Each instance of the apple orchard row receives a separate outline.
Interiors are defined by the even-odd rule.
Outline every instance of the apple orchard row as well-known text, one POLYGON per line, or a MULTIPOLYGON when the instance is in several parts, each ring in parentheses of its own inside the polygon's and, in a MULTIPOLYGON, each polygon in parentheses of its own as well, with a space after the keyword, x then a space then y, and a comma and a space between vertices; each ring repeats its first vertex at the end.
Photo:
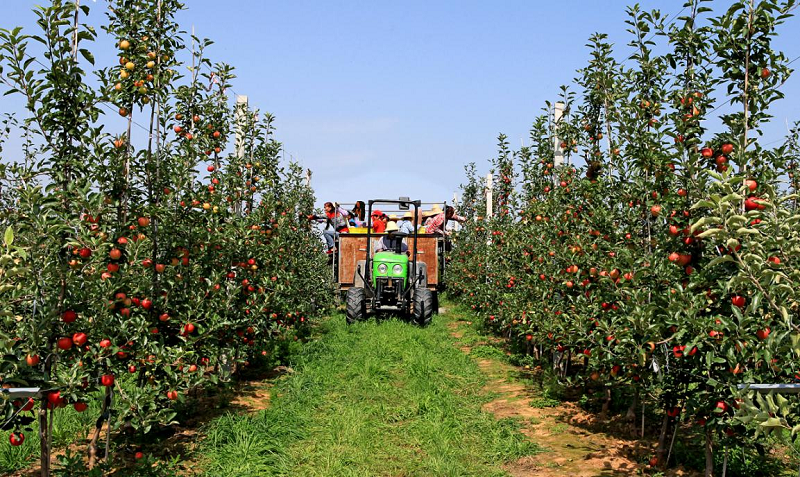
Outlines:
POLYGON ((735 388, 744 383, 794 383, 799 377, 800 235, 797 199, 798 127, 772 149, 758 142, 769 106, 783 96, 780 89, 790 73, 786 56, 769 49, 787 5, 767 1, 735 6, 717 16, 690 1, 687 15, 670 24, 661 16, 629 8, 633 52, 624 66, 616 61, 603 34, 590 38, 590 63, 580 71, 575 85, 563 89, 564 118, 555 125, 548 113, 537 118, 530 131, 530 146, 512 151, 503 135, 493 164, 493 216, 488 217, 483 185, 474 165, 468 166, 460 213, 471 218, 457 237, 451 269, 452 292, 484 318, 487 327, 509 338, 523 361, 554 369, 563 385, 584 386, 601 402, 603 411, 626 406, 630 420, 644 405, 661 410, 664 419, 656 432, 659 444, 652 465, 666 465, 668 438, 673 429, 706 450, 707 476, 713 471, 713 451, 718 444, 744 446, 766 433, 793 439, 799 429, 797 401, 778 396, 759 396, 735 388), (653 53, 647 32, 663 32, 667 53, 653 53), (732 23, 750 21, 753 29, 730 32, 732 23), (563 150, 567 164, 556 164, 556 144, 563 150), (716 133, 705 128, 712 118, 723 125, 716 133), (747 56, 749 65, 736 60, 747 56))
POLYGON ((99 400, 102 416, 88 448, 91 468, 103 419, 126 436, 140 436, 173 422, 188 398, 228 380, 245 366, 279 362, 307 332, 307 320, 329 307, 331 294, 317 235, 304 218, 313 208, 314 196, 299 165, 281 163, 271 115, 231 105, 228 96, 233 67, 212 62, 205 56, 210 40, 186 41, 173 17, 182 7, 177 1, 111 1, 104 27, 114 43, 95 45, 96 31, 83 23, 89 8, 76 2, 54 2, 38 11, 41 43, 17 30, 0 31, 0 63, 8 81, 2 86, 25 101, 28 116, 4 120, 12 133, 37 139, 22 151, 5 150, 0 175, 0 228, 6 231, 0 264, 0 343, 5 349, 0 376, 4 388, 41 387, 41 399, 0 400, 12 445, 24 445, 24 436, 33 432, 32 420, 38 419, 43 453, 49 452, 49 421, 58 408, 68 406, 81 413, 91 400, 99 400), (91 48, 115 48, 120 63, 95 69, 91 48))

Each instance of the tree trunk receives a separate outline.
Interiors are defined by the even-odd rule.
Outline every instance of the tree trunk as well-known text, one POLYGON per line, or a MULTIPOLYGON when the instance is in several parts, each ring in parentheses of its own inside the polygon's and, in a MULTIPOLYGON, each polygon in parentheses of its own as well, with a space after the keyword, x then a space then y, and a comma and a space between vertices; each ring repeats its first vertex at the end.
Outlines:
POLYGON ((633 398, 629 407, 626 413, 625 419, 630 422, 635 422, 636 416, 636 411, 638 407, 639 401, 639 389, 636 387, 633 398))
POLYGON ((609 411, 612 400, 612 392, 611 387, 605 387, 605 399, 602 406, 601 413, 601 418, 606 419, 609 411))
POLYGON ((664 461, 666 440, 669 429, 670 422, 670 418, 665 412, 662 422, 661 432, 660 432, 656 454, 657 461, 659 466, 662 466, 664 461))
POLYGON ((88 468, 92 469, 96 463, 97 459, 97 442, 101 433, 104 420, 105 421, 109 411, 110 395, 110 387, 106 387, 106 394, 101 411, 101 415, 97 419, 94 433, 90 442, 88 451, 89 455, 88 468))
POLYGON ((704 477, 713 477, 714 471, 713 444, 713 436, 712 431, 710 427, 706 427, 705 438, 705 444, 704 448, 705 454, 705 470, 704 477))
POLYGON ((39 413, 39 427, 40 449, 40 455, 41 477, 50 477, 50 452, 48 434, 49 425, 48 424, 47 409, 48 401, 45 395, 41 402, 39 413))

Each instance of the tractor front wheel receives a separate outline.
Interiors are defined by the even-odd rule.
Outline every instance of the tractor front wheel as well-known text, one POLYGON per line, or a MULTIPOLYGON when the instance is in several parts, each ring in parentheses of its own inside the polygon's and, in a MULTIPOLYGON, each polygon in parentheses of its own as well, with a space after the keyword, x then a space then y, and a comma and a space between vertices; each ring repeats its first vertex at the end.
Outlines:
POLYGON ((346 297, 346 320, 347 324, 352 324, 355 322, 364 320, 366 317, 366 298, 364 289, 354 287, 348 289, 346 297))
POLYGON ((412 315, 414 322, 420 326, 426 326, 431 322, 433 310, 433 295, 430 289, 424 288, 419 288, 415 290, 413 298, 413 315, 412 315))

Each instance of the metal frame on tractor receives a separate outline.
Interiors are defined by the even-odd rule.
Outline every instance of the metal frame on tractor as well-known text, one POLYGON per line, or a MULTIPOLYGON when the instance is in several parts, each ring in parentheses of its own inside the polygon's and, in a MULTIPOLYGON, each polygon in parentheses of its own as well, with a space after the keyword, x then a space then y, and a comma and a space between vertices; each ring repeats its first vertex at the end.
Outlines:
MULTIPOLYGON (((408 317, 416 323, 423 326, 430 323, 433 313, 438 311, 438 290, 430 290, 428 286, 428 268, 420 265, 418 246, 420 237, 416 226, 409 245, 410 254, 406 276, 404 281, 382 276, 377 278, 373 269, 375 258, 371 253, 373 247, 372 240, 384 234, 374 234, 372 226, 372 211, 375 204, 389 205, 394 204, 401 210, 408 210, 412 205, 414 209, 413 217, 415 224, 420 213, 421 200, 414 201, 403 198, 398 200, 386 199, 369 200, 367 206, 366 252, 364 260, 357 260, 353 285, 346 289, 345 299, 347 311, 347 322, 351 323, 365 319, 371 314, 382 311, 396 312, 408 317)), ((437 265, 437 272, 443 276, 443 269, 437 265)), ((402 240, 407 234, 397 234, 402 240)))

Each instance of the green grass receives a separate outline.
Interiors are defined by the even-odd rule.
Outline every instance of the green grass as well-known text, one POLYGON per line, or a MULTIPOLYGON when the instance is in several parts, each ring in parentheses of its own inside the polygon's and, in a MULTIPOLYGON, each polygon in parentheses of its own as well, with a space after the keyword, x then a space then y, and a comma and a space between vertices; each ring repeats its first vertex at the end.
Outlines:
POLYGON ((492 359, 504 362, 508 360, 508 357, 504 351, 495 346, 489 345, 481 345, 473 347, 469 354, 474 358, 479 358, 492 359))
POLYGON ((561 423, 556 423, 550 430, 552 434, 562 434, 568 431, 569 427, 567 424, 561 423))
POLYGON ((497 420, 480 409, 490 396, 481 390, 485 379, 472 359, 457 349, 446 325, 447 314, 435 318, 432 325, 423 329, 395 320, 378 322, 374 320, 347 327, 342 316, 334 316, 323 324, 319 340, 309 343, 291 365, 296 373, 280 380, 273 389, 274 398, 270 408, 255 415, 228 415, 214 421, 208 426, 198 454, 202 457, 203 475, 216 476, 282 475, 315 476, 431 476, 505 476, 500 466, 504 463, 535 452, 537 448, 518 433, 519 423, 513 420, 497 420))
POLYGON ((534 408, 549 408, 559 406, 561 403, 561 401, 545 397, 538 397, 530 400, 530 406, 534 408))

